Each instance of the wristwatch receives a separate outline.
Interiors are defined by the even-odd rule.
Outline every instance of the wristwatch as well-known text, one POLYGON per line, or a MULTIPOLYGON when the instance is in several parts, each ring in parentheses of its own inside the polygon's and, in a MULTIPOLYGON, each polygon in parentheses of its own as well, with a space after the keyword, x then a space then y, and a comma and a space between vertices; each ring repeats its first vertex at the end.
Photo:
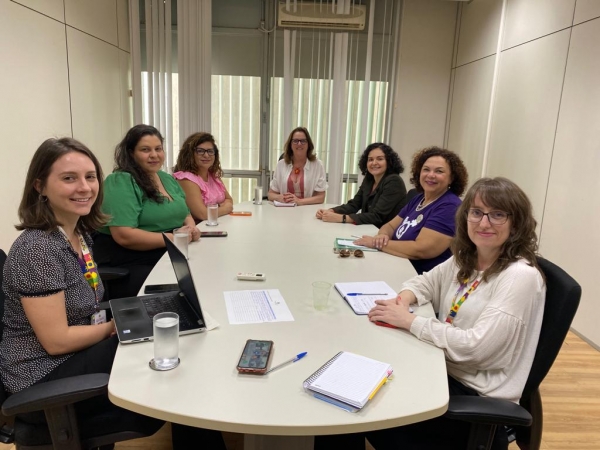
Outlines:
POLYGON ((346 223, 346 216, 345 213, 342 217, 342 223, 346 223))

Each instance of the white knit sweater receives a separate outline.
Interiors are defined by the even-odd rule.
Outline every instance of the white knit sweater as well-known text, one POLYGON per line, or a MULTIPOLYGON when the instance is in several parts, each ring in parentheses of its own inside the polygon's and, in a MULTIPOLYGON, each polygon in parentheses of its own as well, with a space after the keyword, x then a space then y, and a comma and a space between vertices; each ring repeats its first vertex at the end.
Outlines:
MULTIPOLYGON (((493 277, 487 282, 482 281, 461 306, 452 325, 444 323, 459 284, 455 278, 458 270, 453 257, 428 272, 404 282, 402 290, 410 290, 416 295, 419 305, 431 302, 438 313, 438 318, 415 317, 410 330, 418 339, 431 343, 445 351, 448 374, 477 391, 480 395, 506 399, 515 402, 519 400, 532 364, 539 336, 543 315, 546 288, 539 272, 522 259, 510 265, 501 273, 493 277)), ((463 295, 464 290, 458 293, 457 301, 463 295)))

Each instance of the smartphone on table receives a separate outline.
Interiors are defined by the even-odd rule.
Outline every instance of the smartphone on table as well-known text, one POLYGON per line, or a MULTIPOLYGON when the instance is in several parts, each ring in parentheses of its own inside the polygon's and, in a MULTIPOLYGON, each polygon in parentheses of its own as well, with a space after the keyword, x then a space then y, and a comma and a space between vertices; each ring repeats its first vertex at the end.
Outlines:
POLYGON ((258 340, 248 339, 241 356, 237 365, 237 372, 251 374, 264 374, 267 370, 273 351, 273 341, 267 340, 258 340))
POLYGON ((201 231, 201 238, 204 237, 227 237, 228 234, 227 231, 201 231))

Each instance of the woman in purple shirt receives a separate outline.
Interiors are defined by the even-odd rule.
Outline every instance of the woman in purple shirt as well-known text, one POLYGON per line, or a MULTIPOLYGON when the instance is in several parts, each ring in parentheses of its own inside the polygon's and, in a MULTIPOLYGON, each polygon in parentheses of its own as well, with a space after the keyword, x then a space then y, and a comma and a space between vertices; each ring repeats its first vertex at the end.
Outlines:
POLYGON ((356 244, 378 249, 387 253, 409 259, 419 275, 430 270, 451 256, 449 245, 455 233, 455 214, 461 202, 459 197, 465 190, 468 180, 467 170, 459 156, 448 150, 435 147, 431 147, 420 151, 413 157, 411 181, 419 193, 400 211, 399 215, 382 227, 376 236, 364 236, 356 241, 356 244))

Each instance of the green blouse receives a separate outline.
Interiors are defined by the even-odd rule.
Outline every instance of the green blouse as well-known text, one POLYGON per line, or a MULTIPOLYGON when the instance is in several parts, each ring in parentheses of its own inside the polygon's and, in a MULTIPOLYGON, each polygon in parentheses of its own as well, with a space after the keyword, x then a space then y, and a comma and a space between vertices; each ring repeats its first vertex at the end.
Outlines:
POLYGON ((130 173, 118 171, 109 175, 104 182, 104 198, 102 206, 102 211, 111 217, 107 225, 98 231, 110 235, 109 227, 130 227, 152 232, 162 232, 171 230, 182 226, 185 219, 189 213, 183 190, 172 176, 162 171, 158 172, 162 184, 173 200, 166 199, 161 204, 147 198, 130 173))

